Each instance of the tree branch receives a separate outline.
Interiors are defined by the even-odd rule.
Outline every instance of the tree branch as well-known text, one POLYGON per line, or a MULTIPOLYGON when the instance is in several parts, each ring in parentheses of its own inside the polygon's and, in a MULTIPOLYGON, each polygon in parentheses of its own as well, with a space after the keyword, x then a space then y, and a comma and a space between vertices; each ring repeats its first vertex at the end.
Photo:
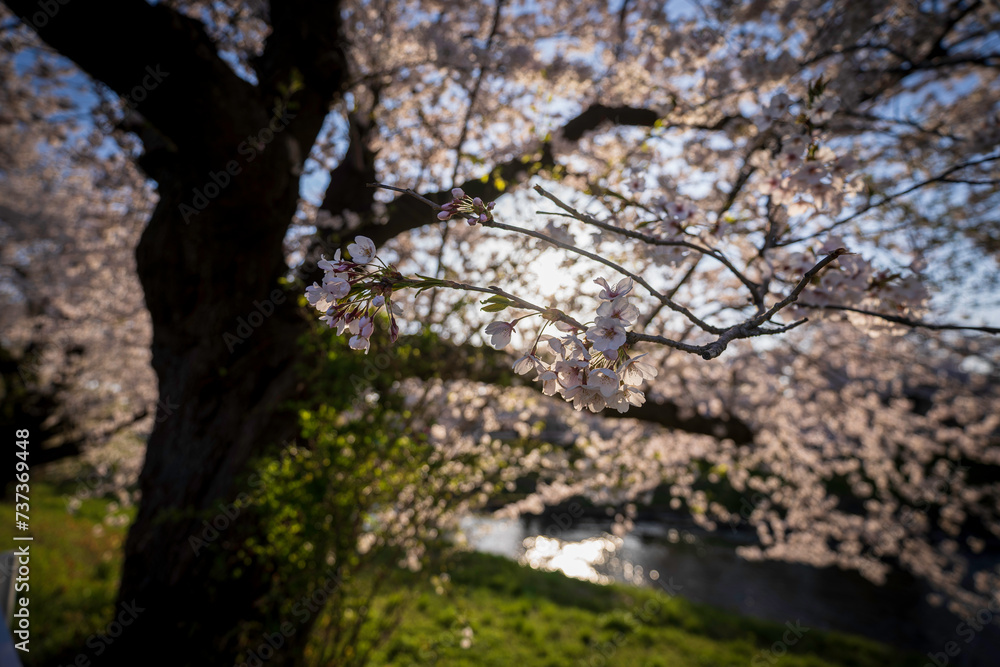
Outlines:
POLYGON ((803 303, 798 306, 805 308, 851 312, 876 317, 891 322, 917 328, 924 328, 932 330, 965 330, 1000 335, 1000 328, 981 326, 930 323, 894 315, 868 310, 839 305, 829 305, 807 304, 803 303))
MULTIPOLYGON (((508 184, 519 184, 534 174, 555 166, 556 162, 549 142, 545 142, 541 146, 497 165, 489 173, 486 179, 473 178, 459 184, 453 184, 446 189, 420 195, 436 204, 451 201, 450 189, 460 186, 470 197, 479 197, 484 200, 494 200, 509 190, 508 184)), ((336 244, 346 241, 351 234, 364 234, 380 245, 401 234, 414 229, 440 223, 431 216, 427 216, 425 210, 412 199, 401 197, 388 204, 388 219, 385 224, 372 224, 331 236, 330 242, 336 244)), ((578 141, 584 134, 597 128, 603 123, 612 122, 616 124, 653 127, 660 116, 653 110, 630 107, 613 107, 597 104, 591 106, 580 114, 567 122, 560 131, 563 137, 570 141, 578 141)))
MULTIPOLYGON (((465 379, 503 386, 512 384, 530 387, 541 393, 541 384, 515 374, 511 369, 513 360, 509 354, 491 348, 474 346, 469 343, 458 345, 439 338, 430 343, 424 336, 413 343, 421 348, 421 357, 411 372, 414 377, 450 380, 465 379)), ((643 406, 633 406, 624 414, 610 408, 599 413, 602 417, 614 419, 635 419, 656 424, 672 430, 732 440, 738 445, 753 443, 754 432, 749 423, 730 413, 710 418, 699 414, 694 410, 688 410, 673 402, 649 400, 643 406)), ((400 338, 401 343, 407 341, 405 336, 400 338)))
POLYGON ((301 148, 301 162, 304 162, 329 112, 331 102, 339 95, 348 76, 341 28, 341 7, 339 2, 317 2, 309 0, 283 0, 270 2, 271 33, 268 37, 262 55, 254 64, 260 82, 259 86, 266 99, 279 99, 288 98, 296 117, 288 129, 301 148))
MULTIPOLYGON (((46 22, 36 28, 41 39, 120 95, 128 95, 136 88, 146 89, 145 99, 134 98, 135 108, 172 142, 171 151, 184 153, 186 160, 197 160, 198 156, 231 152, 248 133, 259 129, 266 121, 263 105, 252 85, 238 77, 217 52, 215 45, 200 23, 160 3, 154 5, 138 0, 74 0, 58 4, 58 11, 46 22), (247 121, 247 106, 261 106, 260 122, 256 127, 247 121)), ((15 14, 29 17, 39 9, 36 0, 3 0, 15 14)))

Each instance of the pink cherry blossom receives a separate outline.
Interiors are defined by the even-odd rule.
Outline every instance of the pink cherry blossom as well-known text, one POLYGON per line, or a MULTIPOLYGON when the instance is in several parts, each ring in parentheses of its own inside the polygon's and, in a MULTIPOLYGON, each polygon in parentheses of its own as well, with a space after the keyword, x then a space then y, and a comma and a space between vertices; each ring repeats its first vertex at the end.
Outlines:
POLYGON ((587 330, 586 337, 592 342, 594 349, 607 355, 615 353, 626 341, 626 332, 620 320, 601 316, 596 318, 594 326, 587 330))
POLYGON ((602 286, 603 288, 598 297, 603 300, 611 300, 629 293, 633 287, 633 283, 632 279, 627 277, 620 280, 614 288, 611 288, 604 278, 597 278, 594 282, 602 286))
POLYGON ((629 302, 628 297, 624 296, 620 296, 611 301, 606 301, 602 302, 597 311, 598 316, 619 320, 623 325, 628 325, 634 323, 638 316, 639 312, 637 308, 629 302))
POLYGON ((498 321, 488 324, 485 329, 485 333, 491 337, 490 345, 497 349, 501 349, 510 343, 512 333, 515 327, 513 322, 498 321))

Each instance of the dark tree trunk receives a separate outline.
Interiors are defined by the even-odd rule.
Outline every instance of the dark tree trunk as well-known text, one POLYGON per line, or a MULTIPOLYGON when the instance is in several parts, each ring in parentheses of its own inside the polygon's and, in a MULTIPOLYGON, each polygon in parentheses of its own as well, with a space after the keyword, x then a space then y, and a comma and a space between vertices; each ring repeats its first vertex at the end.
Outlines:
MULTIPOLYGON (((126 543, 118 613, 135 617, 99 660, 116 664, 233 665, 244 621, 259 621, 243 639, 253 647, 278 626, 264 605, 255 604, 276 585, 267 563, 236 558, 240 542, 253 528, 253 518, 229 507, 242 491, 248 462, 294 433, 296 421, 285 405, 300 389, 296 376, 297 340, 308 324, 296 306, 296 295, 284 292, 279 281, 287 271, 281 243, 297 207, 301 168, 345 77, 338 2, 289 1, 271 6, 271 31, 263 55, 254 63, 257 86, 239 78, 218 54, 201 24, 166 7, 128 0, 60 2, 53 17, 33 23, 41 38, 123 96, 141 84, 146 91, 128 125, 142 137, 146 151, 139 164, 157 183, 160 200, 136 250, 138 269, 153 324, 153 365, 159 379, 159 411, 140 479, 142 502, 126 543), (205 522, 223 526, 216 538, 205 522)), ((293 662, 310 628, 300 623, 268 664, 293 662)), ((5 0, 16 15, 31 17, 39 9, 36 0, 5 0)))
POLYGON ((279 137, 202 212, 185 225, 179 206, 190 201, 189 192, 206 184, 204 162, 160 180, 161 199, 137 249, 138 268, 153 322, 153 365, 159 377, 160 419, 149 441, 141 481, 142 502, 126 545, 120 603, 135 601, 146 609, 126 637, 140 651, 153 640, 174 637, 180 655, 170 656, 170 664, 205 664, 206 654, 233 659, 234 629, 248 618, 248 609, 270 586, 264 562, 241 567, 242 576, 232 576, 239 542, 249 532, 240 525, 251 518, 227 509, 244 489, 239 484, 249 459, 293 434, 295 418, 280 406, 296 393, 297 337, 304 332, 306 322, 295 306, 295 295, 284 293, 278 282, 286 270, 281 251, 283 235, 294 212, 298 194, 298 179, 290 175, 295 164, 279 137))

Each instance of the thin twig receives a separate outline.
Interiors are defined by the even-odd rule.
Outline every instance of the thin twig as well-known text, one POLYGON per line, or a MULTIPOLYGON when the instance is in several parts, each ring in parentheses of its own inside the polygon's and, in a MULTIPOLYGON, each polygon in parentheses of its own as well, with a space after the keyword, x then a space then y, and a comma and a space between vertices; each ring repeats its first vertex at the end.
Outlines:
MULTIPOLYGON (((505 291, 497 286, 481 287, 455 281, 442 279, 439 286, 457 290, 470 291, 502 296, 522 309, 535 311, 551 319, 561 321, 583 332, 587 327, 558 309, 539 306, 505 291)), ((394 289, 420 287, 423 281, 405 279, 394 283, 394 289)))
POLYGON ((799 304, 800 307, 806 308, 841 311, 851 312, 876 317, 891 322, 905 325, 916 328, 924 328, 932 330, 962 330, 975 331, 992 334, 1000 334, 1000 328, 980 326, 929 323, 918 320, 862 309, 847 306, 837 305, 799 304))
POLYGON ((426 204, 436 211, 440 211, 443 207, 422 196, 413 190, 401 188, 379 183, 368 183, 366 187, 372 187, 389 190, 405 194, 415 198, 426 204))
POLYGON ((993 161, 1000 160, 1000 155, 987 156, 989 157, 969 161, 955 165, 934 176, 895 193, 882 197, 879 201, 871 203, 815 233, 782 242, 779 246, 787 246, 814 238, 826 233, 851 221, 873 209, 884 205, 900 197, 904 196, 933 183, 944 181, 949 175, 965 168, 993 161))
POLYGON ((835 250, 821 260, 804 274, 798 283, 788 295, 765 312, 748 320, 754 326, 758 326, 768 320, 781 310, 797 300, 799 296, 812 279, 824 268, 842 255, 849 253, 846 249, 840 248, 835 250))
POLYGON ((620 235, 642 241, 650 245, 685 247, 699 252, 720 262, 732 273, 755 295, 759 286, 747 278, 718 250, 687 241, 670 241, 600 221, 586 214, 580 212, 563 202, 537 184, 533 189, 537 192, 551 201, 564 210, 577 220, 620 235))
POLYGON ((481 224, 485 226, 518 233, 540 239, 561 248, 580 255, 607 266, 630 278, 642 286, 655 298, 672 310, 681 314, 706 331, 715 334, 721 334, 724 330, 709 324, 700 319, 683 306, 675 302, 659 292, 640 276, 629 271, 617 263, 569 244, 557 240, 545 234, 527 229, 494 221, 489 221, 481 224))

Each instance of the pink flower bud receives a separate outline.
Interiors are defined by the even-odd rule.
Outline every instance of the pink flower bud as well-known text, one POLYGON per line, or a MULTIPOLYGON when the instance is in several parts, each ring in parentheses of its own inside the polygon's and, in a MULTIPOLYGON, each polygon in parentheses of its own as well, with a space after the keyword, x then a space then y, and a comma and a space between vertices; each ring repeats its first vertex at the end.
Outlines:
POLYGON ((460 199, 466 197, 463 189, 459 188, 454 188, 451 192, 454 199, 460 199))
POLYGON ((437 214, 437 218, 441 220, 447 220, 451 217, 451 213, 447 211, 442 211, 437 214))

